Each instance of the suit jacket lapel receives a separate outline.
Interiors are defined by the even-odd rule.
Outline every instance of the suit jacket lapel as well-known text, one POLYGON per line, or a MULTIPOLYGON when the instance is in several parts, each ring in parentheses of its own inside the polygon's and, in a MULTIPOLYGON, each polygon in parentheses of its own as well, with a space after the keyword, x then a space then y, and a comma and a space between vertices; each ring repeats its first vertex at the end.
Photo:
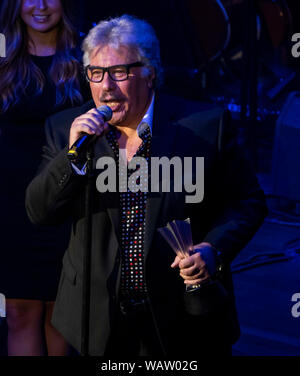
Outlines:
MULTIPOLYGON (((103 194, 101 199, 104 200, 104 203, 107 209, 108 214, 115 230, 118 239, 119 223, 119 195, 116 193, 112 193, 108 192, 103 194)), ((94 146, 94 150, 93 169, 97 168, 96 167, 97 160, 102 157, 112 157, 114 160, 115 156, 114 153, 109 144, 106 137, 101 136, 103 137, 99 137, 94 146)), ((80 108, 80 113, 76 116, 83 114, 96 106, 93 100, 91 100, 86 103, 80 108)))
MULTIPOLYGON (((117 238, 119 241, 120 219, 120 207, 119 196, 118 192, 114 193, 115 192, 108 192, 103 194, 101 199, 104 200, 106 208, 107 208, 107 212, 113 225, 117 238)), ((96 168, 96 164, 98 159, 102 157, 110 157, 115 159, 115 155, 108 142, 106 137, 102 136, 96 141, 94 149, 94 168, 96 168)))

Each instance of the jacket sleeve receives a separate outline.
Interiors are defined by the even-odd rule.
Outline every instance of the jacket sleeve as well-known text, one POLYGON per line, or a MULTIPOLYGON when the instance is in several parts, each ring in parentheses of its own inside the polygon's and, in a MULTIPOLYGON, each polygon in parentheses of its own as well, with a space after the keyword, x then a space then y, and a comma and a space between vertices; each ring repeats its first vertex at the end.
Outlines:
POLYGON ((72 213, 72 202, 80 190, 82 190, 87 177, 78 175, 74 172, 67 157, 67 137, 53 131, 53 125, 50 117, 46 122, 45 128, 46 134, 46 145, 43 149, 43 154, 42 161, 36 176, 29 185, 26 191, 26 197, 25 204, 28 215, 31 221, 35 224, 55 225, 64 222, 72 213))
POLYGON ((261 225, 267 213, 267 208, 264 194, 257 180, 253 164, 243 149, 238 145, 237 138, 237 133, 233 126, 227 113, 225 113, 219 126, 218 150, 219 156, 219 176, 217 180, 218 204, 217 214, 213 220, 212 224, 203 241, 210 243, 218 250, 221 259, 225 262, 231 262, 240 250, 245 247, 261 225))

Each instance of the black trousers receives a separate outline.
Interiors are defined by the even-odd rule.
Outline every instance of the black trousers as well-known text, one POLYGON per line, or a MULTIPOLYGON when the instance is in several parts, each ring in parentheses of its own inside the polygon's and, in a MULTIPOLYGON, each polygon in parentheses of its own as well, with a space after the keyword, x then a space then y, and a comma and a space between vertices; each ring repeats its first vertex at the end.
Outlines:
POLYGON ((163 344, 152 317, 149 307, 146 301, 144 304, 131 305, 123 307, 120 307, 118 314, 110 335, 104 356, 111 358, 127 358, 141 356, 149 356, 157 359, 166 357, 176 359, 202 359, 231 356, 231 344, 216 325, 216 321, 214 319, 214 325, 208 325, 207 320, 198 318, 188 315, 170 329, 163 344))
POLYGON ((150 356, 160 358, 164 356, 164 352, 160 342, 159 335, 155 326, 147 301, 136 304, 125 303, 125 308, 120 302, 120 308, 110 336, 108 342, 105 353, 104 355, 111 358, 121 358, 141 356, 150 356))

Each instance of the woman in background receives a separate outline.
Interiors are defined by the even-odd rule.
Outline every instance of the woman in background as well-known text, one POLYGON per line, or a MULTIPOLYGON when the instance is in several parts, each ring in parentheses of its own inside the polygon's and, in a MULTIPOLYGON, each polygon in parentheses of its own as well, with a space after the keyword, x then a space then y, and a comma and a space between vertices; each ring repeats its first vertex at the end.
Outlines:
POLYGON ((44 122, 46 117, 61 110, 80 104, 90 96, 81 71, 80 55, 77 45, 77 34, 70 20, 68 0, 2 0, 0 11, 0 30, 6 37, 6 58, 0 58, 0 209, 0 233, 1 237, 0 260, 0 292, 6 296, 8 338, 8 355, 68 355, 68 345, 50 322, 60 274, 62 257, 67 240, 63 230, 34 227, 28 220, 24 206, 25 190, 37 170, 44 142, 44 122))

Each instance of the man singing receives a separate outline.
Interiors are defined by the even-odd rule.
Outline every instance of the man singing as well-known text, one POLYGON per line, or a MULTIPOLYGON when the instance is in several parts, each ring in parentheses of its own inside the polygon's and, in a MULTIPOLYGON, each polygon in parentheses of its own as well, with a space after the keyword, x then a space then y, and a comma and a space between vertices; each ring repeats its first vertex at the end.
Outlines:
MULTIPOLYGON (((222 110, 214 107, 206 108, 200 104, 160 93, 159 89, 162 73, 158 40, 151 26, 147 22, 124 14, 122 17, 102 21, 90 31, 83 44, 86 75, 90 83, 93 100, 79 108, 66 111, 49 118, 46 125, 47 143, 40 172, 28 187, 26 201, 27 212, 32 222, 40 224, 57 224, 71 217, 73 222, 69 246, 63 261, 63 268, 52 322, 72 346, 80 351, 81 335, 81 316, 85 211, 85 187, 87 182, 84 156, 71 163, 67 155, 70 148, 84 133, 97 136, 94 144, 93 177, 95 181, 92 200, 91 283, 89 354, 111 356, 190 356, 198 358, 208 355, 228 355, 239 335, 230 270, 230 263, 256 232, 266 214, 264 196, 249 163, 243 156, 237 145, 233 128, 222 110), (116 163, 118 175, 120 168, 120 153, 128 163, 138 156, 150 163, 153 158, 204 157, 204 198, 195 202, 187 202, 185 189, 175 189, 171 179, 169 192, 145 190, 134 191, 117 188, 114 192, 101 192, 96 185, 98 171, 95 164, 100 158, 111 157, 116 163), (184 220, 190 218, 195 251, 187 257, 178 257, 157 230, 173 220, 184 220), (217 281, 226 290, 226 299, 210 311, 203 312, 191 309, 195 301, 201 304, 207 281, 217 281), (101 105, 110 106, 113 117, 107 123, 97 109, 101 105), (200 285, 199 291, 187 292, 185 287, 200 285)), ((129 176, 136 170, 129 170, 129 176)))

